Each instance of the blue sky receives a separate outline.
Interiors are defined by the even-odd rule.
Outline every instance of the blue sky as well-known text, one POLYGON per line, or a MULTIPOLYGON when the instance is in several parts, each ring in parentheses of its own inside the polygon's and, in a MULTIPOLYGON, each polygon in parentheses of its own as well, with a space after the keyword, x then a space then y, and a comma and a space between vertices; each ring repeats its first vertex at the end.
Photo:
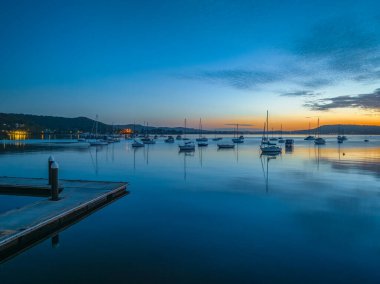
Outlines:
POLYGON ((185 116, 196 125, 201 116, 206 127, 221 127, 229 121, 249 122, 260 125, 268 108, 276 121, 286 120, 290 126, 306 116, 323 116, 329 121, 364 122, 375 123, 379 120, 380 38, 380 4, 376 1, 125 1, 5 1, 0 2, 0 112, 7 112, 55 115, 70 117, 81 116, 94 117, 98 113, 100 120, 110 123, 121 123, 149 121, 151 125, 180 125, 185 116))

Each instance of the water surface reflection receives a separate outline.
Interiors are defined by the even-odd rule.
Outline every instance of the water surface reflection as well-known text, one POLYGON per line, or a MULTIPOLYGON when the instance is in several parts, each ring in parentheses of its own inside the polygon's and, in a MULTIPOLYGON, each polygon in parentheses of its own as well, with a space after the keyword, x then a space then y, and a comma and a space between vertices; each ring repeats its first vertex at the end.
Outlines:
POLYGON ((33 274, 35 282, 44 283, 64 267, 66 272, 57 283, 89 283, 129 282, 134 283, 211 283, 296 282, 308 283, 335 282, 377 282, 380 276, 377 265, 380 261, 380 138, 371 136, 370 143, 363 143, 363 137, 351 137, 340 146, 334 137, 327 137, 327 145, 317 147, 300 137, 295 137, 294 149, 285 150, 277 157, 260 156, 259 146, 260 137, 246 137, 244 143, 231 150, 218 151, 216 142, 210 141, 207 147, 195 149, 194 153, 179 153, 177 144, 167 144, 160 138, 156 144, 133 150, 131 142, 125 141, 105 147, 84 150, 64 149, 9 149, 7 145, 0 150, 0 175, 44 176, 47 157, 52 153, 60 163, 62 170, 61 177, 69 179, 118 180, 129 180, 131 194, 98 212, 60 234, 60 246, 55 250, 49 249, 50 243, 45 242, 1 266, 0 278, 18 283, 28 280, 23 275, 33 274), (43 276, 32 273, 39 267, 48 267, 43 276), (103 271, 112 271, 112 276, 105 276, 103 271), (14 273, 22 269, 25 273, 14 273))

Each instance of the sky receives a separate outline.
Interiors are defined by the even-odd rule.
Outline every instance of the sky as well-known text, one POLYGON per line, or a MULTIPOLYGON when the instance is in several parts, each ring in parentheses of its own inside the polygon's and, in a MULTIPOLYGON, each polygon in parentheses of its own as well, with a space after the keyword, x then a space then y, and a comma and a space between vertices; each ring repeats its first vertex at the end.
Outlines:
POLYGON ((226 128, 229 123, 253 124, 252 128, 262 128, 268 109, 271 128, 280 129, 281 123, 286 130, 307 128, 309 121, 314 127, 319 116, 321 124, 357 124, 380 125, 380 1, 295 1, 184 0, 178 1, 157 0, 121 1, 58 1, 2 0, 0 4, 0 112, 76 117, 85 116, 94 119, 97 114, 100 121, 117 124, 148 122, 151 126, 182 126, 185 117, 189 126, 196 127, 201 117, 204 128, 226 128))

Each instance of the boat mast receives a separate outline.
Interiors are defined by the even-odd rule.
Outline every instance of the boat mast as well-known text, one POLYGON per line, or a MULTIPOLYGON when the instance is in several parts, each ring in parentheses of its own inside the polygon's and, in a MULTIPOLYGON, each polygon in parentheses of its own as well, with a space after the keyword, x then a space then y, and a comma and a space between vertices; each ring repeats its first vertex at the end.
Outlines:
POLYGON ((263 141, 265 141, 265 137, 266 123, 264 122, 263 132, 261 144, 263 144, 263 141))
POLYGON ((318 122, 317 135, 318 139, 320 135, 319 122, 319 116, 318 118, 318 122))
POLYGON ((186 123, 187 121, 185 117, 184 122, 184 127, 185 125, 184 130, 184 138, 186 138, 186 123))
POLYGON ((95 131, 95 139, 97 139, 98 133, 98 116, 96 113, 95 131))
POLYGON ((202 124, 201 119, 200 117, 199 128, 199 138, 203 137, 202 136, 202 124))
POLYGON ((267 111, 266 126, 267 129, 266 130, 267 140, 269 140, 269 134, 268 136, 269 130, 269 126, 268 113, 268 109, 267 111))

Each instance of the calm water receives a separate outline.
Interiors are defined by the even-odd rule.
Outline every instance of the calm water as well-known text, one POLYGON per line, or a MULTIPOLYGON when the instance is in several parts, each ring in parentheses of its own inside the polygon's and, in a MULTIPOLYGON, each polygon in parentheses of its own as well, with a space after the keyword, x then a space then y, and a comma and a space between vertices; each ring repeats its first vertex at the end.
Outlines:
MULTIPOLYGON (((53 154, 60 165, 60 178, 102 180, 129 181, 130 194, 60 233, 60 246, 53 249, 49 239, 0 265, 0 283, 255 283, 285 282, 312 283, 343 282, 379 283, 380 276, 380 137, 370 137, 370 143, 364 143, 361 136, 352 136, 339 147, 334 136, 329 138, 325 146, 315 147, 313 143, 296 136, 295 149, 274 158, 260 156, 258 149, 259 137, 249 137, 237 149, 218 151, 214 141, 206 148, 198 149, 192 154, 179 153, 177 143, 165 144, 162 138, 154 145, 140 149, 132 149, 129 140, 103 147, 82 150, 66 149, 41 149, 19 145, 0 144, 0 175, 32 177, 45 177, 48 156, 53 154)), ((0 196, 0 213, 27 204, 35 199, 0 196)))

